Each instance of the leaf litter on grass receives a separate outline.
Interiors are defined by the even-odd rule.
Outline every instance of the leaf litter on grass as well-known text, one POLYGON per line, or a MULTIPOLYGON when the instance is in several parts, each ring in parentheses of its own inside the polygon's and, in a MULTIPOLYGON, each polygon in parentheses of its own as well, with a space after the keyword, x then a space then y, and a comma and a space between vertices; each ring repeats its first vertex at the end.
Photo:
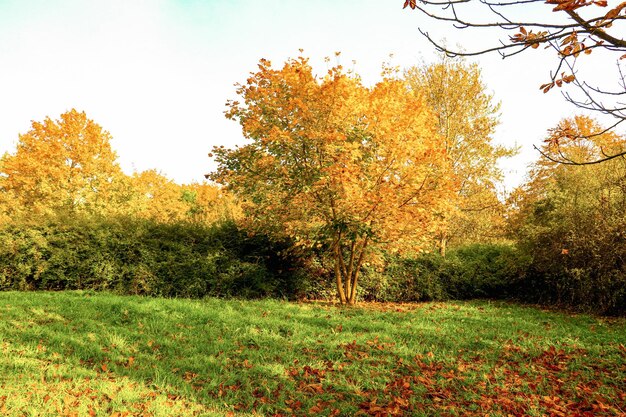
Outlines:
POLYGON ((17 416, 30 409, 31 415, 69 415, 74 407, 80 415, 142 415, 185 416, 189 415, 346 416, 482 416, 486 415, 619 416, 626 412, 626 375, 625 322, 559 314, 506 304, 485 302, 402 304, 367 304, 353 309, 323 304, 296 304, 276 301, 168 300, 95 294, 86 302, 81 293, 0 293, 0 341, 4 359, 0 363, 0 407, 17 416), (39 317, 49 316, 50 320, 31 320, 34 307, 39 317), (12 321, 22 324, 20 328, 6 324, 12 321))

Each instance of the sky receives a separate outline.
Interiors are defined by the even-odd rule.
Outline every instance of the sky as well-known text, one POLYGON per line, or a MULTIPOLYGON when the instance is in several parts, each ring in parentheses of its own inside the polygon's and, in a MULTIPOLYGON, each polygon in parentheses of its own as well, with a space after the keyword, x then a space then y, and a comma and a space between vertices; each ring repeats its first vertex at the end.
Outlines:
MULTIPOLYGON (((402 9, 403 0, 88 0, 0 0, 0 154, 14 151, 19 135, 30 130, 31 122, 57 117, 73 108, 84 112, 113 136, 112 144, 126 173, 154 169, 179 183, 199 182, 215 166, 208 156, 213 146, 231 147, 244 143, 239 124, 224 117, 225 101, 236 98, 234 83, 244 81, 262 57, 279 66, 288 58, 298 56, 301 48, 320 75, 328 68, 323 58, 340 51, 338 62, 360 74, 366 83, 377 82, 383 61, 405 68, 438 60, 433 49, 418 31, 419 27, 466 48, 481 41, 468 32, 448 31, 423 20, 414 12, 402 9)), ((550 57, 546 52, 537 51, 530 60, 518 57, 503 60, 496 55, 478 58, 487 88, 501 104, 501 123, 494 138, 497 144, 520 147, 519 156, 501 163, 505 176, 505 189, 509 191, 523 181, 527 165, 539 156, 531 147, 541 144, 547 130, 573 111, 557 92, 543 95, 537 87, 548 78, 550 57)))

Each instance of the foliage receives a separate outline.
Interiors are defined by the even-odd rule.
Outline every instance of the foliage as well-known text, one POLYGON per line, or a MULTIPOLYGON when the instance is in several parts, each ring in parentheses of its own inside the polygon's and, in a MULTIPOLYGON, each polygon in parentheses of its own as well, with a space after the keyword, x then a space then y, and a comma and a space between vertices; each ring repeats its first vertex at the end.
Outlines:
POLYGON ((118 179, 122 174, 110 145, 111 135, 87 117, 84 112, 80 113, 73 109, 61 115, 58 121, 47 118, 42 122, 32 122, 32 129, 25 134, 19 136, 19 141, 15 155, 6 154, 2 157, 0 183, 2 194, 9 193, 9 198, 1 198, 9 215, 21 210, 37 213, 49 213, 55 210, 76 211, 85 211, 91 213, 102 213, 113 210, 119 202, 114 198, 118 179))
POLYGON ((492 241, 503 235, 504 223, 504 206, 498 198, 496 186, 502 178, 502 171, 496 166, 499 159, 514 155, 513 150, 493 144, 492 138, 497 122, 498 105, 493 103, 493 96, 487 93, 487 89, 483 82, 480 70, 476 64, 467 64, 461 60, 453 60, 444 56, 438 63, 411 68, 405 72, 405 77, 412 89, 423 92, 429 105, 433 108, 438 124, 438 132, 441 136, 457 180, 454 190, 457 195, 457 209, 447 214, 448 223, 438 236, 440 253, 445 256, 447 243, 454 245, 492 241))
POLYGON ((492 299, 512 299, 518 296, 519 283, 524 279, 531 258, 511 245, 501 244, 483 245, 475 244, 459 248, 452 253, 452 264, 446 267, 448 271, 444 276, 450 277, 448 282, 444 284, 448 289, 448 294, 455 299, 491 298, 492 299))
POLYGON ((54 290, 77 289, 109 290, 124 294, 141 294, 174 297, 234 296, 243 297, 298 297, 302 271, 299 261, 287 251, 289 243, 270 240, 261 236, 249 237, 231 222, 216 224, 210 227, 189 223, 175 223, 167 224, 146 220, 123 217, 103 219, 74 216, 55 216, 32 224, 19 223, 7 225, 0 230, 0 289, 35 290, 54 290))
POLYGON ((377 267, 366 267, 363 274, 361 296, 365 301, 388 302, 414 302, 448 300, 449 296, 444 286, 440 272, 440 265, 449 263, 449 260, 434 254, 424 254, 416 258, 391 257, 383 268, 377 267))
MULTIPOLYGON (((527 279, 520 288, 532 299, 606 313, 623 314, 626 310, 626 240, 624 234, 626 223, 626 162, 622 159, 614 159, 599 165, 575 166, 544 160, 536 164, 530 182, 515 195, 516 213, 512 218, 512 225, 525 251, 534 258, 527 279)), ((578 116, 562 121, 557 128, 575 132, 579 139, 560 144, 561 151, 566 158, 592 157, 611 151, 624 140, 611 132, 589 138, 588 133, 602 129, 594 120, 578 116)), ((544 149, 547 153, 553 144, 549 140, 544 149)))
POLYGON ((134 174, 129 179, 132 195, 132 204, 128 205, 127 212, 135 216, 152 220, 163 223, 190 221, 195 223, 208 224, 221 221, 234 219, 239 217, 239 209, 233 198, 218 187, 205 183, 196 183, 181 185, 176 183, 154 170, 149 170, 134 174))
POLYGON ((386 302, 408 302, 456 299, 456 300, 482 298, 499 299, 511 299, 516 298, 520 283, 524 279, 530 260, 528 256, 512 246, 501 244, 474 244, 456 248, 450 251, 446 257, 436 254, 423 254, 415 258, 393 257, 388 260, 384 269, 367 268, 362 279, 363 295, 364 300, 386 302))
POLYGON ((85 113, 72 110, 65 113, 56 122, 47 117, 43 122, 33 122, 31 131, 19 137, 16 153, 6 154, 0 159, 0 221, 7 222, 17 218, 30 219, 34 216, 53 215, 58 213, 103 216, 133 216, 166 223, 186 221, 207 224, 239 217, 239 209, 235 200, 218 187, 205 183, 194 183, 180 186, 154 170, 150 170, 128 176, 121 171, 117 162, 117 158, 110 145, 111 135, 87 117, 85 113))
MULTIPOLYGON (((425 18, 457 28, 482 31, 484 44, 471 51, 453 50, 439 43, 427 32, 421 32, 436 48, 451 56, 470 56, 498 52, 505 58, 543 47, 553 50, 556 54, 557 60, 550 74, 550 80, 540 87, 545 93, 556 87, 574 86, 579 93, 576 97, 566 90, 565 98, 580 109, 596 111, 613 117, 612 129, 626 120, 626 115, 622 100, 625 80, 622 61, 626 56, 626 40, 623 36, 626 17, 626 3, 611 4, 607 1, 553 0, 515 0, 470 2, 465 0, 433 1, 426 0, 405 0, 404 7, 409 7, 425 18), (612 89, 591 82, 590 76, 597 74, 599 67, 604 80, 610 77, 610 65, 595 65, 600 52, 616 59, 616 83, 612 89), (580 78, 580 66, 585 62, 589 63, 592 70, 580 78), (494 28, 505 34, 504 39, 496 39, 494 28), (589 57, 595 51, 599 51, 589 57)), ((561 159, 562 162, 587 163, 606 161, 626 153, 623 148, 614 153, 602 155, 598 159, 578 160, 561 159)), ((603 130, 589 132, 593 135, 601 134, 603 130)))
POLYGON ((622 320, 605 320, 490 302, 424 303, 415 305, 397 304, 363 304, 362 308, 343 308, 321 304, 292 304, 273 300, 251 301, 209 299, 198 301, 116 296, 86 292, 28 293, 0 292, 0 410, 5 416, 77 414, 100 416, 201 416, 300 416, 323 415, 341 416, 524 415, 573 415, 617 416, 625 409, 626 323, 622 320))
POLYGON ((281 69, 275 71, 267 60, 260 60, 259 69, 237 91, 244 102, 229 101, 227 117, 239 121, 249 144, 233 150, 221 147, 214 150, 219 167, 212 177, 246 200, 245 208, 256 224, 290 236, 304 246, 319 246, 325 248, 333 259, 338 297, 342 303, 355 304, 359 270, 369 260, 372 248, 381 247, 391 250, 417 250, 438 229, 451 205, 451 187, 453 180, 444 146, 437 134, 433 116, 420 93, 409 89, 405 82, 388 76, 371 88, 363 86, 359 78, 335 66, 322 80, 315 78, 306 58, 288 60, 281 69))

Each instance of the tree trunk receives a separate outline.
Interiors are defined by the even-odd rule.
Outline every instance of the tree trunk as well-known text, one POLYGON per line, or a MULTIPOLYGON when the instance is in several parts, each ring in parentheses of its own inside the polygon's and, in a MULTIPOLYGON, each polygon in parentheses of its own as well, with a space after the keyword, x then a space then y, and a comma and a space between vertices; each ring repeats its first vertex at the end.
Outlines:
POLYGON ((444 257, 446 256, 447 244, 448 239, 447 234, 445 234, 445 233, 441 235, 439 243, 439 251, 441 256, 444 257))
POLYGON ((355 305, 356 303, 356 292, 358 279, 359 271, 358 269, 354 271, 354 275, 353 279, 352 290, 349 296, 348 300, 348 304, 351 305, 355 305))
POLYGON ((360 271, 364 261, 369 240, 367 236, 364 240, 360 250, 360 252, 355 265, 354 268, 352 284, 352 290, 349 296, 349 303, 352 305, 356 304, 356 292, 358 281, 360 271))
POLYGON ((339 256, 341 256, 340 250, 336 249, 335 254, 335 271, 336 285, 339 299, 341 304, 344 305, 346 304, 346 293, 344 292, 344 288, 342 280, 342 275, 339 256))
POLYGON ((362 243, 358 244, 356 241, 352 241, 349 248, 347 248, 348 254, 344 253, 339 242, 336 243, 334 249, 334 269, 337 292, 339 300, 342 305, 355 305, 357 298, 357 290, 359 274, 365 258, 366 250, 369 238, 365 237, 362 243), (344 258, 345 254, 350 257, 346 265, 344 258))

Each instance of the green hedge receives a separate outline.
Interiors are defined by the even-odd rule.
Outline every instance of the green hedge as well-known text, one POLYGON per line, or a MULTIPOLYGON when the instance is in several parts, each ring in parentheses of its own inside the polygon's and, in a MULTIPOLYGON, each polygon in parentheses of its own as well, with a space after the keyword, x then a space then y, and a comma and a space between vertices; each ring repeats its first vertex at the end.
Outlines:
POLYGON ((297 258, 289 255, 290 242, 275 242, 263 236, 249 236, 230 222, 208 227, 188 223, 161 224, 150 221, 126 218, 104 219, 64 216, 28 224, 11 224, 0 229, 0 289, 27 290, 49 290, 82 289, 108 290, 120 293, 155 295, 169 297, 234 296, 251 298, 264 297, 282 297, 293 298, 299 295, 302 269, 297 258))
MULTIPOLYGON (((359 296, 360 300, 387 302, 407 302, 458 299, 487 298, 500 299, 509 299, 517 297, 519 284, 525 280, 527 269, 531 259, 513 246, 502 244, 476 244, 467 246, 450 251, 445 258, 436 253, 426 254, 413 258, 388 256, 383 267, 365 267, 359 282, 359 296)), ((308 274, 311 280, 304 283, 310 297, 317 298, 334 298, 335 292, 331 276, 308 274)))
MULTIPOLYGON (((105 290, 126 294, 142 294, 167 297, 185 297, 198 298, 207 296, 252 298, 275 297, 294 299, 303 297, 335 299, 334 281, 323 264, 317 265, 308 258, 294 255, 290 242, 273 240, 263 235, 250 236, 233 223, 227 222, 208 227, 190 223, 166 224, 130 218, 103 219, 84 217, 59 216, 34 222, 4 225, 0 230, 0 290, 51 290, 82 289, 105 290)), ((516 299, 520 301, 556 305, 605 314, 626 314, 626 275, 622 262, 623 246, 613 243, 613 250, 597 245, 602 256, 585 251, 592 239, 584 241, 586 247, 571 246, 568 254, 557 253, 558 246, 545 244, 557 239, 540 235, 533 245, 522 246, 521 250, 509 245, 471 245, 453 250, 444 258, 436 254, 427 254, 414 258, 388 257, 384 268, 366 267, 361 274, 359 296, 361 300, 403 302, 475 298, 516 299)))

